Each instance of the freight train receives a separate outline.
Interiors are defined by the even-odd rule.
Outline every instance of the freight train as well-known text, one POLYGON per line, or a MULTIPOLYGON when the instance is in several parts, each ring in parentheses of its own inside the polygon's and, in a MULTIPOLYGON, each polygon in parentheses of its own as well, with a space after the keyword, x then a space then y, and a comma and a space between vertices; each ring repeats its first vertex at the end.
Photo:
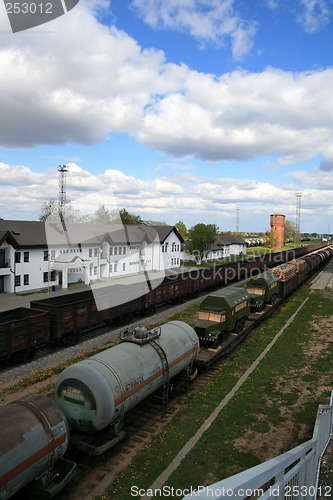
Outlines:
MULTIPOLYGON (((145 314, 152 314, 156 307, 164 303, 179 301, 193 297, 202 292, 209 291, 240 280, 249 278, 262 271, 301 257, 312 252, 320 249, 327 244, 320 243, 273 254, 268 253, 262 256, 245 258, 237 262, 206 268, 199 268, 184 270, 178 273, 167 271, 164 280, 158 286, 154 287, 154 283, 149 283, 149 290, 131 300, 113 307, 97 308, 94 295, 91 290, 31 301, 30 308, 20 308, 0 313, 0 360, 23 362, 34 356, 36 349, 44 345, 56 342, 68 345, 74 344, 83 332, 97 326, 110 323, 120 324, 130 320, 134 315, 145 314)), ((113 293, 118 296, 128 295, 129 289, 128 285, 119 284, 112 287, 113 293)))
POLYGON ((207 296, 201 304, 197 322, 194 327, 201 343, 209 347, 216 348, 220 346, 228 333, 233 332, 239 335, 245 327, 245 322, 251 311, 262 311, 266 304, 273 305, 278 298, 285 298, 298 288, 320 265, 332 256, 333 252, 332 246, 311 253, 300 259, 294 259, 268 270, 247 280, 244 286, 231 286, 215 292, 207 296))
MULTIPOLYGON (((202 354, 210 350, 200 347, 198 336, 192 327, 181 321, 171 321, 152 331, 140 327, 124 334, 120 344, 65 369, 59 377, 56 385, 54 401, 43 395, 30 395, 0 409, 0 419, 3 424, 0 428, 0 500, 6 500, 28 483, 33 482, 37 494, 51 498, 67 485, 75 475, 76 464, 65 457, 69 439, 76 448, 91 456, 98 456, 104 453, 125 436, 122 426, 125 413, 159 388, 162 392, 162 398, 165 403, 171 386, 176 392, 195 377, 199 366, 205 362, 202 354)), ((288 296, 313 272, 333 255, 332 246, 300 259, 294 260, 290 265, 282 264, 272 270, 279 280, 279 296, 288 296)), ((223 344, 210 357, 208 365, 224 352, 223 344)), ((271 301, 272 296, 267 291, 264 296, 267 302, 271 301)), ((243 335, 233 335, 233 341, 243 335)), ((228 343, 226 352, 233 343, 228 343)), ((241 293, 247 294, 244 288, 241 293)))

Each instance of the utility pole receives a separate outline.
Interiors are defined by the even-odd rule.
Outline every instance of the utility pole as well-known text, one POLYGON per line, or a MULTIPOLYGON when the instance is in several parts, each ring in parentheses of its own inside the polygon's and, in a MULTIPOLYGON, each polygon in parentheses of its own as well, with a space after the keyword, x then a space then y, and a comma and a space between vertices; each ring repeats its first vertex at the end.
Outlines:
POLYGON ((296 224, 295 241, 295 245, 298 246, 300 245, 301 241, 300 225, 301 219, 301 204, 302 192, 298 192, 296 195, 296 224))
POLYGON ((236 207, 236 233, 239 233, 239 216, 240 208, 238 207, 236 207))

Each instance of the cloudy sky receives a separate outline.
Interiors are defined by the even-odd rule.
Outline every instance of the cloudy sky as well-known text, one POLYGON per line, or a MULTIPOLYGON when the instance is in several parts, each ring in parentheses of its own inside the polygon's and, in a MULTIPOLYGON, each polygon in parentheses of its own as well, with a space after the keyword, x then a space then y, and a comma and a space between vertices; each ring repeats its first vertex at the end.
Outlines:
POLYGON ((40 26, 13 34, 2 1, 0 5, 0 217, 7 219, 38 220, 44 200, 58 199, 58 164, 68 164, 67 196, 80 211, 93 213, 100 204, 127 209, 145 219, 164 221, 172 225, 181 219, 189 227, 199 222, 214 223, 222 230, 235 230, 238 206, 240 231, 268 231, 270 213, 280 212, 295 222, 297 192, 301 192, 301 231, 333 232, 333 0, 86 0, 80 0, 79 4, 63 16, 40 26))

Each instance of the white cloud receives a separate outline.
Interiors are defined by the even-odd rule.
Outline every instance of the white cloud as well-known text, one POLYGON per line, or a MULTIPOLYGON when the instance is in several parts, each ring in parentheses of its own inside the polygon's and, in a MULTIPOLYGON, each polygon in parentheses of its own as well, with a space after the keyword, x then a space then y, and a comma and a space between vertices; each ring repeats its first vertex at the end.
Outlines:
MULTIPOLYGON (((332 199, 333 181, 333 163, 331 160, 330 165, 331 168, 323 169, 316 169, 309 172, 302 170, 294 171, 287 174, 287 176, 293 179, 300 187, 305 186, 311 186, 311 187, 321 191, 326 191, 327 193, 331 193, 330 196, 332 199)), ((319 194, 319 203, 321 203, 323 198, 319 194)))
POLYGON ((44 174, 39 174, 32 171, 27 167, 22 165, 15 165, 11 166, 7 164, 0 162, 0 185, 5 186, 12 186, 29 185, 39 183, 44 178, 44 174))
POLYGON ((332 13, 332 9, 330 6, 331 2, 324 0, 299 0, 300 7, 301 9, 298 15, 297 20, 302 25, 305 32, 309 34, 313 34, 327 25, 330 21, 332 13))
MULTIPOLYGON (((275 185, 269 182, 261 182, 250 178, 244 179, 219 176, 209 178, 186 173, 144 180, 137 176, 126 175, 118 170, 108 170, 101 174, 95 175, 75 164, 71 164, 67 180, 67 195, 73 206, 82 212, 93 214, 102 203, 109 209, 126 209, 147 219, 152 219, 158 214, 158 219, 173 224, 182 219, 188 226, 199 222, 216 223, 221 229, 234 230, 236 207, 240 206, 242 230, 267 230, 269 223, 269 214, 278 211, 286 214, 287 218, 293 220, 295 215, 296 191, 303 191, 302 204, 303 221, 308 230, 316 230, 316 223, 332 211, 333 172, 322 172, 318 170, 308 173, 304 171, 291 172, 286 176, 294 180, 294 184, 285 184, 275 185), (311 219, 317 213, 318 220, 311 219)), ((12 186, 0 188, 0 217, 7 218, 37 219, 40 214, 43 202, 58 198, 58 177, 56 169, 43 174, 35 172, 23 166, 15 167, 0 163, 0 171, 5 177, 11 172, 23 175, 13 175, 12 186)))
POLYGON ((331 141, 333 126, 333 96, 331 90, 333 83, 333 70, 329 69, 317 72, 296 74, 270 68, 258 74, 236 71, 218 78, 189 71, 185 91, 170 94, 162 98, 146 110, 143 125, 136 136, 139 141, 151 147, 160 149, 177 156, 193 154, 198 157, 211 160, 232 159, 245 160, 261 155, 274 153, 283 155, 287 161, 310 158, 329 147, 331 141))
MULTIPOLYGON (((190 156, 213 161, 228 159, 245 160, 268 154, 280 154, 282 164, 311 158, 321 153, 326 155, 332 141, 333 129, 333 69, 320 70, 309 73, 295 73, 269 68, 259 73, 236 71, 219 76, 200 73, 185 66, 167 63, 163 52, 155 50, 144 50, 126 33, 100 24, 88 8, 88 2, 81 2, 75 9, 75 16, 63 16, 58 22, 54 20, 55 32, 21 34, 18 38, 4 36, 0 51, 0 64, 2 71, 0 82, 0 104, 2 115, 7 118, 0 120, 0 146, 7 148, 33 147, 38 144, 62 144, 68 142, 91 144, 104 140, 114 131, 127 133, 143 144, 179 158, 190 156)), ((234 20, 234 2, 184 0, 158 3, 149 15, 155 16, 162 8, 166 19, 177 18, 181 8, 188 13, 189 24, 196 6, 206 7, 206 14, 212 23, 211 14, 216 11, 220 20, 224 15, 230 18, 228 26, 220 29, 236 39, 242 46, 244 22, 234 20)), ((95 2, 95 7, 103 8, 104 3, 95 2)))
POLYGON ((132 0, 132 6, 136 9, 147 24, 156 29, 170 29, 189 33, 192 36, 197 39, 203 44, 212 43, 219 46, 227 40, 231 40, 232 52, 235 60, 241 61, 246 54, 250 51, 253 45, 253 40, 256 30, 254 23, 245 21, 235 7, 235 0, 168 0, 167 2, 163 0, 132 0))

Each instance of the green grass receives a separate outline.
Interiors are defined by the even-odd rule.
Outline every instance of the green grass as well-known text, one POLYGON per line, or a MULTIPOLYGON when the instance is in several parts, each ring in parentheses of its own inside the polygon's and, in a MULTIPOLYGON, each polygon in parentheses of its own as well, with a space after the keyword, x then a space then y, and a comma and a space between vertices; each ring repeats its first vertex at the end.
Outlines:
MULTIPOLYGON (((272 429, 283 429, 287 422, 292 430, 286 444, 288 449, 311 437, 318 404, 328 402, 329 390, 322 385, 323 368, 331 380, 333 375, 332 346, 327 340, 327 345, 318 358, 311 356, 309 347, 319 333, 311 329, 311 323, 320 309, 320 316, 329 316, 332 306, 332 299, 328 299, 319 293, 312 293, 301 313, 284 333, 264 359, 220 414, 196 446, 190 451, 177 470, 166 484, 175 488, 186 488, 209 484, 261 462, 260 457, 264 451, 269 457, 272 429), (260 450, 245 448, 239 445, 239 439, 248 439, 250 435, 261 443, 260 450), (304 383, 308 392, 303 402, 298 388, 300 383, 304 383)), ((127 471, 120 476, 103 498, 120 499, 124 500, 132 498, 130 491, 132 485, 147 489, 163 471, 218 404, 236 383, 239 377, 253 362, 310 292, 304 286, 279 312, 267 325, 249 339, 224 365, 199 393, 185 404, 162 433, 155 437, 142 454, 135 459, 127 471)))

